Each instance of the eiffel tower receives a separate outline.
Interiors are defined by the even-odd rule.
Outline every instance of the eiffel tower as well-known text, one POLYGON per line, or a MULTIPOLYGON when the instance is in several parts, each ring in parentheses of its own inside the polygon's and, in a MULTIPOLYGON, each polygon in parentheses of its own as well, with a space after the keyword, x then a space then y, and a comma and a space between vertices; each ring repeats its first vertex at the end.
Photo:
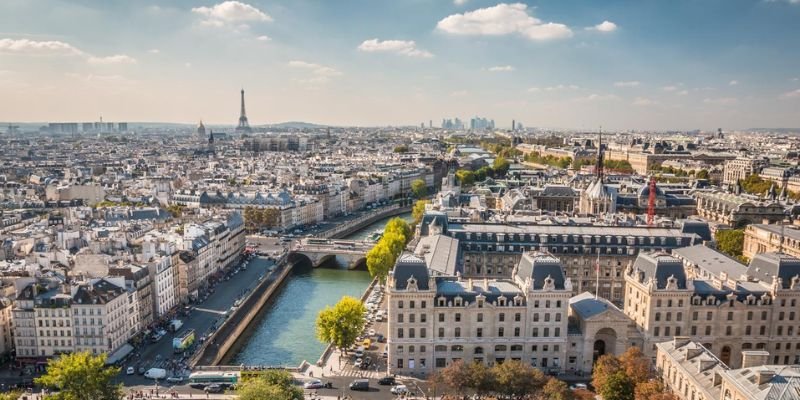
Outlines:
POLYGON ((238 124, 235 130, 236 132, 245 133, 249 133, 253 131, 249 125, 245 110, 244 90, 242 88, 241 93, 241 109, 238 124))

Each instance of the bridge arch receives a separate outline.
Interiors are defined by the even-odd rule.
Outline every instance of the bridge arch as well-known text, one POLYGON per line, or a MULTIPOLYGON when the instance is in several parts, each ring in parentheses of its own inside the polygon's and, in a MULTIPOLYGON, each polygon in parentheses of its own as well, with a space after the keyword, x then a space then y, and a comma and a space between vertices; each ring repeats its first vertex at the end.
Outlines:
POLYGON ((309 265, 314 266, 313 260, 306 255, 302 253, 296 252, 290 252, 287 257, 287 262, 290 264, 299 264, 306 263, 309 265))

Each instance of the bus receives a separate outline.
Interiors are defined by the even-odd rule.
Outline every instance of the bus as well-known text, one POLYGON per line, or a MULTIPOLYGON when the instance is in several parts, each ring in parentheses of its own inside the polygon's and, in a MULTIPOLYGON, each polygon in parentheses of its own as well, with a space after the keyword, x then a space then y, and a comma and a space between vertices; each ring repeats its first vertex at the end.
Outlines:
POLYGON ((189 384, 204 384, 208 385, 213 384, 224 384, 229 385, 236 384, 239 380, 240 375, 239 372, 213 371, 198 371, 190 374, 189 379, 189 384))

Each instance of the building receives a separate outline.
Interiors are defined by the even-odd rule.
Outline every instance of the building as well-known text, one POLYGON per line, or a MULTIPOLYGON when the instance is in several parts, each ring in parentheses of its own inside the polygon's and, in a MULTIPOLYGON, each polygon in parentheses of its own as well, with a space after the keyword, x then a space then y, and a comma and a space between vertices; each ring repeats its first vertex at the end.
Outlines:
POLYGON ((785 211, 783 206, 777 201, 755 199, 742 195, 715 190, 708 191, 704 190, 697 190, 691 194, 695 197, 698 216, 709 221, 727 225, 734 228, 741 228, 751 224, 766 221, 773 223, 781 221, 785 218, 785 211))
POLYGON ((423 259, 411 254, 404 254, 398 260, 387 281, 388 324, 388 373, 393 374, 406 374, 427 373, 446 366, 457 360, 480 362, 490 365, 509 359, 523 360, 545 370, 563 371, 567 355, 567 330, 569 302, 572 292, 571 282, 564 275, 558 259, 542 253, 526 253, 508 279, 468 279, 438 271, 435 264, 428 267, 423 259))
POLYGON ((732 160, 729 160, 724 163, 722 183, 725 185, 736 185, 739 181, 744 179, 749 175, 757 173, 764 167, 769 166, 769 160, 761 158, 742 157, 738 157, 732 160))
POLYGON ((449 222, 447 215, 440 212, 427 212, 419 226, 419 238, 437 232, 458 239, 464 263, 463 276, 471 278, 508 278, 524 252, 533 251, 545 251, 560 259, 568 276, 573 282, 574 295, 587 291, 597 293, 597 265, 599 260, 600 285, 599 296, 620 304, 624 296, 624 271, 629 262, 633 261, 641 251, 668 251, 672 249, 702 243, 703 238, 696 233, 694 224, 683 224, 678 228, 636 226, 548 225, 449 222))
POLYGON ((12 316, 13 302, 9 299, 4 297, 0 297, 0 357, 7 355, 11 352, 14 347, 13 336, 13 320, 12 316))
POLYGON ((768 252, 775 252, 779 251, 796 258, 800 258, 800 227, 796 225, 762 224, 751 224, 746 226, 744 231, 743 256, 751 260, 757 254, 768 252))
POLYGON ((769 351, 742 351, 742 367, 732 369, 716 357, 702 345, 685 337, 676 337, 672 340, 658 344, 658 351, 656 369, 667 389, 681 400, 800 400, 800 370, 799 366, 768 365, 769 351))
POLYGON ((697 246, 674 251, 675 256, 659 253, 642 253, 626 269, 625 312, 636 324, 643 336, 645 353, 655 358, 656 344, 670 340, 674 336, 687 336, 700 343, 728 366, 737 367, 742 365, 741 352, 751 350, 766 350, 770 352, 773 364, 785 364, 800 363, 800 336, 796 335, 797 322, 800 318, 800 260, 783 254, 767 253, 756 255, 747 267, 715 251, 697 246))

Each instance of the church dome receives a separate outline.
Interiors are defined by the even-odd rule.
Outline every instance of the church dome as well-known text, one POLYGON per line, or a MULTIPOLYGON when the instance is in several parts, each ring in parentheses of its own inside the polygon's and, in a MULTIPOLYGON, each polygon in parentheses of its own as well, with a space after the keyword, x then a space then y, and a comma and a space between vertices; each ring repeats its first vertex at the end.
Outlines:
POLYGON ((197 126, 196 130, 196 134, 205 136, 206 132, 206 130, 202 120, 201 120, 197 126))

